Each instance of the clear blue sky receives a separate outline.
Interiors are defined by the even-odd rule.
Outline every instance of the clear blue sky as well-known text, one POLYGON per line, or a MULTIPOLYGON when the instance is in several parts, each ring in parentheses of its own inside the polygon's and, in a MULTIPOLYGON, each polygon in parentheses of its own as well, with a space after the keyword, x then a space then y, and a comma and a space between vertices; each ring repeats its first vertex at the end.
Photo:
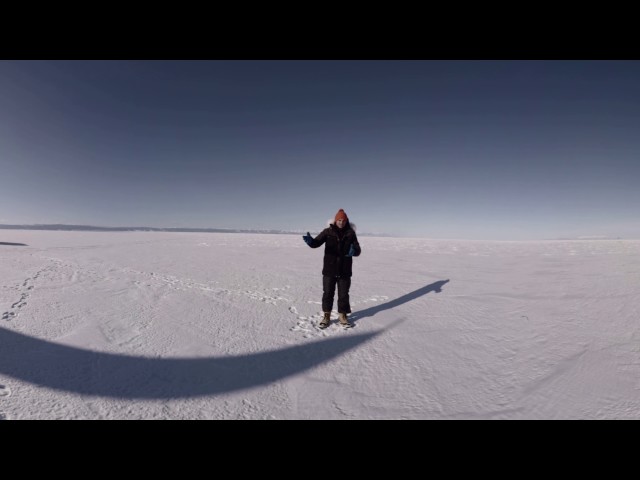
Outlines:
POLYGON ((640 61, 337 61, 0 61, 0 224, 60 223, 114 226, 192 227, 306 230, 317 232, 342 207, 362 231, 439 238, 498 239, 533 239, 597 235, 640 238, 640 61))

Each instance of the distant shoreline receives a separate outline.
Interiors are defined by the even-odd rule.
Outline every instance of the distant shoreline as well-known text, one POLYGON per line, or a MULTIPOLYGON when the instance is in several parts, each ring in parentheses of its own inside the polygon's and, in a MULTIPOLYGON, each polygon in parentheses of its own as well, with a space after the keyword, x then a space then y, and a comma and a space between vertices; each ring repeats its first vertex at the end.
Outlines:
MULTIPOLYGON (((275 230, 241 229, 203 228, 171 228, 149 227, 104 227, 85 225, 48 224, 16 225, 0 224, 0 230, 29 230, 107 232, 163 232, 186 233, 235 233, 260 234, 304 235, 306 230, 295 231, 275 230)), ((358 232, 358 236, 365 237, 400 238, 421 238, 435 240, 468 241, 472 242, 477 241, 515 242, 540 241, 601 241, 624 240, 638 240, 633 237, 582 236, 533 239, 525 240, 471 239, 415 236, 405 235, 394 235, 383 233, 364 233, 358 232)))
MULTIPOLYGON (((9 230, 37 230, 60 231, 81 231, 104 232, 173 232, 196 233, 238 233, 261 234, 271 234, 304 235, 306 231, 261 230, 245 229, 196 228, 169 228, 147 227, 103 227, 84 225, 46 224, 24 225, 10 225, 0 224, 0 229, 9 230)), ((359 236, 393 237, 390 234, 358 233, 359 236)))

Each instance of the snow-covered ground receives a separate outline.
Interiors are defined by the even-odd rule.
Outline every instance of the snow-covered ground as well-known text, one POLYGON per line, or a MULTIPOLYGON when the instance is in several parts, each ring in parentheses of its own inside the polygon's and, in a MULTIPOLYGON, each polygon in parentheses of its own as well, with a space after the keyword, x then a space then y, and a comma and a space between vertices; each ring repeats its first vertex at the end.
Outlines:
POLYGON ((129 232, 113 233, 0 230, 0 419, 511 419, 640 418, 640 240, 489 242, 360 237, 363 254, 355 259, 351 296, 355 329, 343 330, 336 321, 326 330, 319 330, 322 249, 309 249, 299 236, 246 234, 129 232))

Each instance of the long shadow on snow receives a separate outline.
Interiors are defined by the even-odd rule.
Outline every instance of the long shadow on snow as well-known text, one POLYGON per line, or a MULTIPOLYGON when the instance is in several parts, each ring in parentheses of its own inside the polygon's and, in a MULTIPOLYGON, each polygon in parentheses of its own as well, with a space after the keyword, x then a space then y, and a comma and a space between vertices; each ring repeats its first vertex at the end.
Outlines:
MULTIPOLYGON (((154 399, 185 398, 225 393, 265 385, 312 368, 361 345, 385 331, 381 330, 371 333, 341 336, 321 341, 270 351, 237 356, 200 358, 151 358, 96 352, 43 340, 0 327, 0 373, 44 387, 86 395, 134 399, 154 399)), ((405 303, 433 291, 439 292, 448 279, 428 285, 389 302, 354 313, 351 318, 354 322, 405 303)))
POLYGON ((0 373, 18 379, 48 388, 86 395, 134 399, 155 399, 184 398, 225 393, 265 385, 312 368, 348 351, 379 335, 383 330, 367 334, 347 335, 316 342, 270 351, 237 356, 200 358, 149 358, 97 352, 42 340, 0 327, 0 373))
POLYGON ((442 286, 449 282, 449 279, 446 280, 438 281, 409 293, 391 301, 359 311, 354 312, 349 318, 354 323, 355 323, 364 318, 372 316, 382 311, 396 307, 433 291, 440 294, 442 286))

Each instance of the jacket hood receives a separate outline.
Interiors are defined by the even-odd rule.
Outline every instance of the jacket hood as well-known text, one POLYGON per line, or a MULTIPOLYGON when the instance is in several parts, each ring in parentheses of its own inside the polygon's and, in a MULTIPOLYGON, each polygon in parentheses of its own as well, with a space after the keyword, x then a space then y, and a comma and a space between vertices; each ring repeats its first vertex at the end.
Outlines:
MULTIPOLYGON (((348 228, 350 227, 355 233, 356 229, 356 225, 352 222, 348 220, 347 221, 344 227, 344 228, 348 228)), ((335 225, 335 223, 334 219, 329 219, 327 222, 327 227, 332 227, 330 226, 335 225)))

